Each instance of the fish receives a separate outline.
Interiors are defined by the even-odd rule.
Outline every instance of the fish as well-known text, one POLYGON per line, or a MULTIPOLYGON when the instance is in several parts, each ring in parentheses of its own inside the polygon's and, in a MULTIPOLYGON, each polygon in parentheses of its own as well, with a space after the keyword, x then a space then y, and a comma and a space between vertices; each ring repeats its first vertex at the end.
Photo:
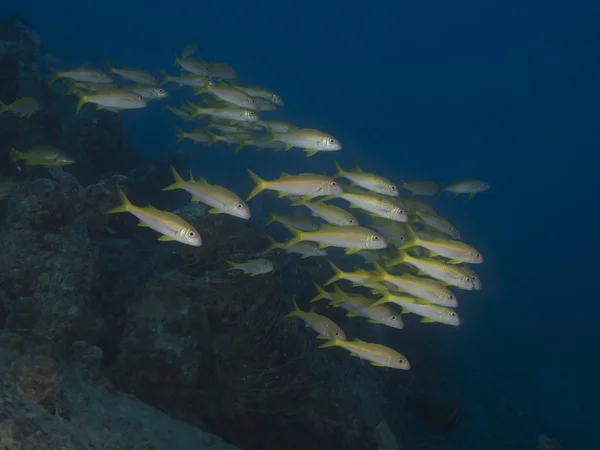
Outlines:
POLYGON ((346 336, 343 330, 328 317, 312 312, 302 311, 299 307, 294 297, 292 300, 294 308, 292 312, 287 314, 285 318, 294 317, 299 317, 305 322, 307 327, 311 328, 318 333, 317 339, 325 339, 330 340, 334 338, 344 341, 346 340, 346 336))
POLYGON ((372 214, 381 217, 398 222, 408 222, 408 216, 403 208, 391 198, 384 195, 360 191, 361 192, 344 192, 327 198, 326 200, 334 198, 341 198, 351 204, 350 208, 359 208, 372 214))
POLYGON ((399 313, 398 313, 391 308, 385 305, 376 305, 375 301, 359 296, 354 296, 344 300, 334 300, 331 302, 332 306, 337 306, 337 303, 347 303, 343 308, 348 310, 347 317, 363 316, 371 323, 378 324, 382 324, 393 328, 400 329, 404 328, 404 323, 399 313))
POLYGON ((49 82, 50 85, 60 78, 65 78, 79 82, 95 83, 96 84, 113 83, 112 78, 107 74, 101 71, 94 69, 74 69, 66 71, 60 71, 50 68, 53 76, 49 82))
POLYGON ((0 101, 0 115, 1 115, 7 112, 11 114, 23 117, 29 117, 33 114, 40 111, 42 107, 41 103, 37 99, 30 97, 22 97, 16 99, 13 103, 9 104, 5 104, 0 101))
POLYGON ((364 249, 382 249, 387 247, 387 243, 383 237, 377 233, 369 229, 358 226, 336 226, 324 225, 319 230, 311 232, 304 232, 284 224, 284 227, 293 234, 293 238, 288 242, 287 246, 291 246, 296 244, 301 241, 311 241, 319 243, 322 249, 329 246, 345 248, 345 254, 352 254, 364 249))
POLYGON ((272 103, 277 106, 284 106, 284 102, 281 96, 270 90, 261 87, 241 86, 237 85, 236 87, 251 96, 251 97, 264 99, 272 103))
POLYGON ((351 356, 355 356, 370 361, 372 366, 381 367, 386 367, 403 370, 410 370, 410 364, 407 358, 398 352, 384 345, 364 342, 358 339, 349 342, 334 338, 329 341, 319 346, 319 348, 337 347, 341 347, 351 352, 351 356))
POLYGON ((401 200, 406 209, 410 213, 415 213, 418 211, 430 214, 436 214, 435 210, 432 206, 417 198, 401 198, 401 200))
POLYGON ((176 189, 183 189, 192 195, 192 202, 201 202, 212 207, 208 212, 212 214, 225 214, 244 219, 251 219, 251 211, 247 205, 241 198, 231 191, 221 186, 209 184, 204 177, 194 181, 190 172, 190 180, 186 182, 171 165, 171 171, 175 180, 174 183, 162 189, 164 191, 168 191, 176 189))
POLYGON ((323 202, 312 202, 305 200, 302 200, 291 203, 292 206, 304 206, 310 210, 313 215, 322 219, 331 225, 338 226, 353 225, 357 225, 358 221, 352 214, 341 208, 336 206, 327 204, 323 202))
POLYGON ((245 122, 254 122, 258 121, 258 114, 251 110, 239 108, 205 108, 196 106, 190 103, 190 106, 194 108, 194 112, 192 113, 190 118, 192 119, 200 115, 204 115, 226 120, 245 122))
MULTIPOLYGON (((413 276, 407 273, 400 275, 393 275, 387 272, 383 267, 378 264, 374 264, 376 269, 377 274, 366 281, 369 283, 378 283, 384 281, 390 282, 401 290, 415 297, 420 298, 441 306, 454 307, 458 307, 458 301, 455 295, 446 287, 437 281, 429 278, 413 276)), ((376 291, 381 291, 381 289, 376 289, 376 291)))
POLYGON ((277 106, 273 103, 268 100, 264 99, 260 97, 252 97, 256 104, 259 111, 273 111, 277 109, 277 106))
POLYGON ((483 262, 483 257, 481 253, 472 247, 460 241, 449 239, 433 238, 432 240, 420 238, 408 224, 406 227, 409 239, 405 244, 398 248, 402 250, 416 246, 422 247, 436 254, 449 259, 449 263, 456 264, 462 262, 478 264, 483 262))
POLYGON ((175 64, 180 66, 184 70, 200 76, 208 76, 208 70, 207 63, 201 60, 196 59, 189 57, 181 57, 183 58, 175 57, 175 64))
POLYGON ((431 196, 435 195, 438 191, 438 187, 437 183, 432 182, 428 181, 417 181, 413 182, 404 182, 401 184, 401 188, 408 190, 414 195, 423 196, 431 196))
POLYGON ((393 303, 402 307, 402 314, 413 313, 423 317, 419 322, 426 323, 439 322, 439 323, 458 326, 462 323, 456 311, 411 296, 401 295, 394 295, 386 292, 383 297, 374 304, 374 306, 389 303, 393 303))
POLYGON ((120 76, 124 79, 138 83, 142 85, 151 86, 158 86, 159 82, 157 78, 153 75, 141 69, 133 68, 116 68, 107 63, 108 71, 110 73, 116 74, 120 76))
POLYGON ((455 265, 448 264, 433 258, 417 258, 409 255, 403 251, 399 251, 396 257, 387 262, 387 267, 392 267, 399 264, 408 264, 418 269, 420 272, 446 284, 466 290, 473 290, 474 286, 470 275, 461 268, 455 265))
POLYGON ((275 249, 282 249, 289 253, 299 254, 304 259, 313 256, 327 256, 327 252, 323 249, 319 248, 317 244, 309 241, 301 242, 286 249, 286 242, 279 243, 273 240, 271 236, 267 234, 267 239, 268 237, 270 243, 269 247, 265 250, 265 254, 275 249))
POLYGON ((276 141, 272 141, 267 138, 259 138, 255 139, 242 140, 239 144, 234 151, 236 153, 240 151, 245 147, 254 147, 258 150, 265 149, 270 149, 274 151, 279 151, 285 148, 284 144, 276 141))
POLYGON ((178 108, 167 105, 164 108, 180 118, 187 121, 191 119, 191 113, 183 109, 178 108))
POLYGON ((185 139, 189 139, 196 143, 203 143, 209 145, 216 142, 216 135, 206 128, 202 129, 196 129, 190 132, 184 132, 181 128, 177 128, 177 138, 176 143, 178 144, 185 139))
POLYGON ((359 167, 358 163, 356 163, 356 167, 354 171, 344 171, 336 160, 335 162, 336 172, 333 176, 333 178, 337 178, 342 177, 347 179, 356 185, 369 191, 384 195, 395 197, 399 195, 398 190, 395 184, 383 177, 373 174, 365 172, 359 167))
POLYGON ((489 183, 480 180, 468 179, 463 181, 454 183, 447 186, 443 186, 441 192, 450 192, 457 196, 461 194, 468 194, 470 200, 478 193, 486 191, 490 189, 489 183))
POLYGON ((136 206, 130 202, 123 191, 119 187, 118 191, 122 204, 106 212, 108 214, 112 214, 126 212, 130 213, 140 220, 139 226, 149 227, 161 234, 158 241, 176 241, 190 246, 199 247, 202 245, 202 240, 200 235, 194 227, 182 218, 172 213, 165 211, 161 211, 150 205, 143 207, 136 206))
POLYGON ((437 215, 424 212, 420 211, 416 211, 415 214, 418 218, 420 222, 435 230, 445 234, 455 239, 460 239, 460 232, 457 227, 453 225, 445 219, 437 215))
POLYGON ((83 105, 87 103, 92 103, 97 105, 98 109, 107 108, 112 108, 120 110, 127 109, 138 109, 146 107, 147 103, 142 96, 126 89, 108 89, 96 93, 84 94, 78 92, 79 100, 77 107, 76 113, 78 113, 83 105))
POLYGON ((241 263, 237 263, 230 261, 226 261, 230 266, 229 271, 234 270, 242 270, 246 274, 250 274, 251 276, 255 276, 271 272, 274 268, 273 264, 270 260, 266 259, 254 259, 241 263))
POLYGON ((299 129, 294 125, 287 123, 288 122, 270 120, 268 121, 261 120, 256 123, 265 129, 271 130, 275 133, 285 133, 299 129))
POLYGON ((458 267, 464 271, 470 278, 472 283, 475 290, 480 290, 482 289, 482 285, 480 277, 477 275, 469 265, 463 263, 458 265, 458 267))
POLYGON ((337 182, 328 176, 306 173, 297 175, 293 175, 282 173, 279 179, 266 181, 260 178, 253 172, 249 170, 247 171, 256 185, 252 190, 246 200, 249 200, 264 190, 273 190, 279 192, 280 198, 289 194, 303 195, 309 198, 313 198, 317 196, 337 194, 341 193, 342 189, 337 182))
POLYGON ((405 229, 405 225, 401 223, 387 219, 382 218, 374 215, 372 218, 373 223, 371 226, 377 231, 384 236, 389 243, 398 246, 402 246, 407 240, 407 233, 405 229))
POLYGON ((138 85, 131 87, 127 89, 141 96, 146 101, 157 99, 164 99, 168 97, 168 93, 163 89, 159 87, 155 86, 138 85))
POLYGON ((46 167, 70 165, 75 163, 75 160, 66 155, 63 150, 52 146, 44 145, 37 145, 39 146, 34 146, 23 152, 11 149, 9 153, 9 161, 12 163, 17 163, 23 160, 26 166, 41 166, 46 167))
POLYGON ((267 221, 265 225, 267 226, 275 222, 280 222, 280 223, 289 225, 302 231, 315 231, 319 229, 319 223, 314 220, 310 218, 292 214, 287 214, 270 212, 267 221))
POLYGON ((307 156, 312 156, 321 151, 338 151, 342 149, 342 144, 335 138, 331 135, 318 130, 310 129, 296 129, 283 133, 276 133, 271 130, 266 130, 270 136, 272 141, 277 141, 285 144, 285 151, 289 150, 295 147, 302 148, 307 154, 307 156))
POLYGON ((340 280, 346 280, 359 285, 363 285, 366 281, 376 275, 374 272, 361 269, 359 269, 354 272, 347 272, 343 271, 332 262, 328 261, 332 269, 333 269, 334 275, 325 282, 324 286, 327 286, 336 282, 340 280))
POLYGON ((202 88, 206 85, 207 78, 203 76, 193 75, 195 76, 170 76, 164 72, 160 72, 163 77, 161 84, 175 83, 180 86, 189 86, 195 88, 202 88))
POLYGON ((191 57, 197 52, 198 48, 198 44, 196 40, 193 41, 185 45, 182 50, 182 58, 189 58, 191 57))
POLYGON ((227 64, 223 63, 209 63, 206 68, 207 72, 207 76, 216 78, 225 79, 233 79, 237 78, 237 74, 236 70, 227 64))
POLYGON ((204 87, 196 92, 197 96, 203 93, 208 93, 228 103, 240 108, 254 110, 258 110, 258 106, 255 100, 249 95, 243 91, 234 87, 222 85, 217 85, 212 81, 210 80, 205 83, 204 87))

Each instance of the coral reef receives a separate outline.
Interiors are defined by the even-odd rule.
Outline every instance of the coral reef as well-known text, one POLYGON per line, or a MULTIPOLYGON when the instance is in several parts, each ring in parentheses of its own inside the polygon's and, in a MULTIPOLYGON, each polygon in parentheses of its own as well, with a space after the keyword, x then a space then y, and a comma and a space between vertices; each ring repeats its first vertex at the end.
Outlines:
POLYGON ((88 109, 75 117, 74 99, 63 95, 64 87, 58 82, 48 88, 39 60, 40 42, 18 17, 0 23, 0 101, 10 102, 20 95, 36 95, 45 108, 28 119, 7 115, 0 116, 0 159, 13 147, 22 148, 42 142, 63 147, 78 163, 65 169, 20 168, 9 174, 19 176, 19 184, 2 203, 0 238, 0 403, 0 448, 21 449, 184 449, 231 448, 205 430, 247 449, 378 449, 378 424, 382 422, 380 380, 360 374, 373 369, 355 361, 319 351, 314 338, 296 321, 282 317, 290 310, 290 294, 312 294, 312 279, 321 281, 325 263, 302 260, 296 257, 273 257, 277 271, 257 278, 226 271, 225 261, 256 257, 268 245, 262 232, 234 218, 208 215, 203 207, 179 205, 178 214, 194 224, 204 238, 201 250, 157 241, 155 235, 135 226, 136 220, 128 215, 108 217, 103 212, 118 203, 115 185, 124 186, 135 202, 160 201, 161 176, 170 177, 164 163, 145 166, 125 142, 119 115, 88 109), (149 404, 170 414, 160 413, 149 404))

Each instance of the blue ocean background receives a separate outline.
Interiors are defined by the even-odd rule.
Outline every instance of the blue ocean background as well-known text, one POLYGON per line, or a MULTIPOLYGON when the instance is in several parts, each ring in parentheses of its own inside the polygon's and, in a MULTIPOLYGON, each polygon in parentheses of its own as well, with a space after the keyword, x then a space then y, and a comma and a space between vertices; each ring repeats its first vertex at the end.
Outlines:
MULTIPOLYGON (((546 433, 561 442, 564 449, 600 449, 599 325, 597 242, 596 233, 600 129, 600 62, 598 57, 600 2, 514 1, 410 2, 376 1, 363 4, 307 0, 298 5, 271 1, 150 4, 141 1, 92 3, 57 0, 52 2, 9 0, 0 5, 2 16, 20 12, 43 40, 43 49, 61 60, 61 69, 79 65, 102 68, 106 61, 116 66, 137 66, 158 74, 160 70, 177 73, 172 61, 183 45, 197 38, 200 56, 210 61, 227 62, 237 69, 242 82, 269 87, 283 96, 287 105, 276 118, 331 133, 343 142, 343 152, 306 158, 303 152, 269 153, 247 149, 234 156, 226 146, 198 150, 193 169, 197 174, 210 173, 209 181, 243 192, 247 189, 247 167, 269 179, 282 171, 333 172, 335 158, 346 168, 358 160, 363 168, 395 180, 429 179, 447 183, 466 178, 486 179, 493 188, 473 199, 445 197, 434 201, 440 213, 458 225, 465 240, 482 251, 487 260, 479 270, 485 289, 468 297, 461 305, 464 326, 428 343, 452 362, 442 386, 461 398, 468 443, 482 443, 501 434, 521 433, 533 450, 538 433, 546 433), (514 430, 507 411, 532 419, 530 430, 514 430)), ((144 111, 123 114, 131 144, 144 156, 157 159, 176 150, 174 131, 179 122, 154 103, 144 111)))

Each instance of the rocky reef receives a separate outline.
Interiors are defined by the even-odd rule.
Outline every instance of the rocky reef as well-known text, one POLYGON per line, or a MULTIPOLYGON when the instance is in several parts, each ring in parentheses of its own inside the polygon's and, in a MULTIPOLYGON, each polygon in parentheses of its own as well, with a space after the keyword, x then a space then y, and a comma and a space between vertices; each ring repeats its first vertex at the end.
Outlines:
POLYGON ((73 98, 62 94, 60 86, 48 88, 44 66, 40 61, 40 42, 19 17, 0 22, 0 102, 9 103, 19 96, 34 96, 44 102, 44 109, 30 118, 0 115, 2 175, 17 177, 19 183, 0 207, 0 449, 233 449, 212 434, 247 450, 287 449, 366 450, 379 448, 384 398, 379 394, 386 375, 366 376, 374 368, 365 368, 352 358, 325 355, 298 321, 283 318, 291 308, 290 295, 312 295, 312 280, 323 281, 326 263, 279 256, 273 259, 278 270, 262 277, 250 277, 227 271, 225 261, 256 257, 268 245, 261 231, 230 216, 208 215, 202 206, 181 204, 177 213, 195 225, 203 237, 202 249, 157 241, 151 231, 136 227, 136 219, 128 215, 108 216, 103 213, 118 202, 115 186, 122 185, 135 203, 146 203, 148 193, 160 199, 162 165, 177 163, 176 159, 147 165, 126 142, 119 115, 89 109, 75 116, 73 98), (20 171, 6 163, 8 150, 43 143, 64 147, 78 163, 65 170, 26 168, 20 171))

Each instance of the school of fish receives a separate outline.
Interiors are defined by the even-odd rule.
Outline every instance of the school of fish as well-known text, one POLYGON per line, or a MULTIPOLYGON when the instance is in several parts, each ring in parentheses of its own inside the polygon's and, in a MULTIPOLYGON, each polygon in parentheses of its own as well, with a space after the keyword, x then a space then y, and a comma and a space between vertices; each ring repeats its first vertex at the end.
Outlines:
MULTIPOLYGON (((306 208, 315 219, 293 214, 271 213, 266 226, 279 221, 292 235, 286 242, 277 242, 268 236, 270 244, 265 254, 277 249, 303 257, 328 257, 328 248, 341 248, 348 257, 361 256, 368 267, 345 272, 328 259, 334 275, 322 286, 315 283, 316 295, 309 303, 326 300, 331 307, 344 309, 348 317, 362 317, 371 323, 398 329, 404 328, 403 314, 420 316, 420 322, 458 326, 461 322, 456 310, 460 300, 454 290, 481 290, 482 284, 472 266, 484 262, 482 253, 461 240, 460 231, 420 197, 429 197, 447 192, 471 197, 490 188, 481 180, 468 179, 445 186, 429 181, 402 182, 398 185, 379 175, 362 170, 358 165, 353 169, 343 168, 336 162, 332 176, 314 173, 282 174, 278 179, 264 179, 250 169, 248 174, 255 185, 245 200, 225 187, 210 183, 205 177, 195 179, 191 173, 187 181, 171 166, 173 182, 162 190, 184 190, 191 196, 191 201, 208 205, 210 214, 227 214, 242 220, 251 220, 251 210, 246 202, 266 191, 273 191, 292 208, 306 208), (399 196, 402 189, 411 196, 399 196), (351 287, 342 290, 341 282, 351 287)), ((187 139, 208 147, 220 141, 234 147, 235 154, 246 147, 286 152, 296 147, 309 155, 343 150, 340 140, 324 131, 299 127, 282 121, 264 119, 265 115, 284 106, 284 98, 269 89, 236 84, 237 70, 225 63, 207 63, 197 55, 197 43, 191 42, 174 61, 181 71, 179 75, 162 74, 162 83, 156 76, 141 69, 108 66, 104 70, 79 68, 63 71, 52 70, 51 84, 64 79, 65 95, 76 95, 79 99, 75 113, 90 104, 110 112, 145 108, 149 102, 169 100, 169 93, 162 85, 177 85, 176 89, 191 89, 197 97, 178 107, 166 105, 165 109, 192 126, 176 129, 177 143, 187 139)), ((375 366, 406 370, 411 369, 408 359, 396 350, 381 344, 348 339, 343 329, 326 316, 300 308, 294 297, 293 310, 286 316, 299 318, 325 342, 319 348, 340 347, 375 366)), ((109 210, 107 214, 130 213, 137 218, 140 225, 158 232, 160 241, 175 241, 189 246, 202 247, 202 238, 194 226, 172 212, 159 210, 151 205, 137 206, 119 189, 120 204, 109 210)), ((12 149, 8 158, 16 165, 51 167, 77 163, 64 150, 46 145, 39 145, 26 149, 12 149)), ((274 271, 271 260, 262 258, 245 261, 226 261, 229 268, 254 277, 274 271)), ((35 98, 18 98, 11 104, 0 104, 0 113, 29 117, 44 108, 35 98)), ((0 179, 0 200, 18 183, 11 179, 0 179)))

